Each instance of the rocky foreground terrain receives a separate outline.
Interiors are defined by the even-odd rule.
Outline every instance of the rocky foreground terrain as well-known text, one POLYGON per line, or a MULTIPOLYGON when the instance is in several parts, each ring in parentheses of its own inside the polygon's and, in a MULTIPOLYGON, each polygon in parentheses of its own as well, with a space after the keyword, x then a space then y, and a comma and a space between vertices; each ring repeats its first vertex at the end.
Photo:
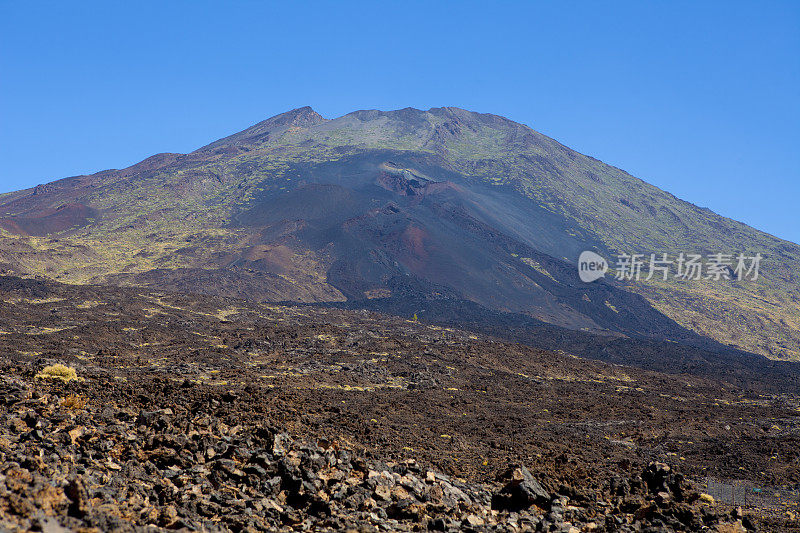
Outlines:
POLYGON ((800 412, 795 396, 762 395, 698 377, 669 375, 594 362, 496 340, 490 337, 364 312, 248 304, 241 301, 102 287, 79 287, 0 277, 0 390, 0 530, 84 531, 184 529, 214 531, 302 530, 589 531, 798 531, 791 494, 800 480, 800 412), (733 507, 704 495, 706 477, 747 481, 776 494, 767 509, 733 507), (74 375, 44 368, 58 364, 74 369, 74 375))

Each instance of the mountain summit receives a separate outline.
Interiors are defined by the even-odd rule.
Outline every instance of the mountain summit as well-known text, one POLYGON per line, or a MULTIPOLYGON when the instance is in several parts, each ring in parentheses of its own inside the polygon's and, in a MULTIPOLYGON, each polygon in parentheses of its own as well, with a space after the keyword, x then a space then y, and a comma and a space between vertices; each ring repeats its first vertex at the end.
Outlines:
POLYGON ((387 111, 361 110, 328 121, 308 106, 272 117, 188 154, 160 154, 128 168, 75 177, 0 196, 0 262, 7 273, 45 276, 68 283, 108 283, 223 295, 258 300, 344 305, 399 312, 440 313, 457 320, 466 308, 515 316, 572 330, 619 336, 694 342, 705 338, 775 358, 800 359, 800 247, 681 200, 614 167, 570 149, 528 127, 502 117, 450 107, 387 111), (588 249, 611 261, 616 254, 762 254, 763 262, 759 280, 614 280, 612 275, 590 285, 579 280, 576 265, 579 254, 588 249))
POLYGON ((280 114, 258 123, 240 132, 214 142, 198 150, 203 151, 216 149, 225 146, 233 146, 260 143, 268 141, 271 136, 277 135, 293 128, 305 128, 325 122, 324 118, 308 106, 306 106, 280 114))

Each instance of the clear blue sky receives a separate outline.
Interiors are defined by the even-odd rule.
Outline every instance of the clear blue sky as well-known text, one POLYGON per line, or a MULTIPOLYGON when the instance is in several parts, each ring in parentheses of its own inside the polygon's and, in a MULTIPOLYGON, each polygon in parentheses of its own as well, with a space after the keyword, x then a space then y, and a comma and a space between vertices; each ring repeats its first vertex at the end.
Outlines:
POLYGON ((332 2, 31 2, 0 0, 0 191, 13 190, 72 175, 124 167, 157 152, 186 152, 285 110, 309 104, 329 119, 357 109, 450 106, 500 114, 528 125, 580 151, 620 167, 687 200, 795 242, 800 238, 800 2, 653 2, 642 0, 627 2, 332 2))

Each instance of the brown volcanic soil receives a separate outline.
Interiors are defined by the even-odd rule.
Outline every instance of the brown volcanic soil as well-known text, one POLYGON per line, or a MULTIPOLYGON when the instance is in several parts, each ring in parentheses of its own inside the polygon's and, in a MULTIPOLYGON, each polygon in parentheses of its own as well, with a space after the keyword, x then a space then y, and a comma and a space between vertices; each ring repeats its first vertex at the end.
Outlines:
POLYGON ((0 219, 0 227, 13 233, 24 235, 43 236, 54 233, 62 232, 86 225, 89 219, 97 214, 94 210, 80 203, 71 203, 62 205, 54 209, 47 209, 30 216, 20 216, 0 219))
MULTIPOLYGON (((11 457, 24 448, 17 430, 27 410, 41 411, 38 400, 56 404, 69 394, 88 399, 81 424, 90 424, 108 408, 139 414, 170 408, 177 418, 206 413, 231 426, 287 433, 300 439, 326 439, 373 460, 400 462, 411 459, 451 476, 498 489, 497 478, 512 464, 524 464, 551 494, 561 493, 582 504, 586 517, 610 514, 630 523, 653 502, 644 494, 613 494, 621 479, 641 484, 640 474, 652 460, 667 463, 699 484, 706 477, 748 480, 760 486, 786 489, 800 482, 800 414, 796 398, 757 395, 699 378, 667 375, 584 360, 457 331, 364 312, 257 305, 240 301, 100 287, 75 287, 0 277, 2 378, 27 393, 28 400, 3 406, 5 441, 0 440, 4 476, 11 457), (66 384, 35 379, 33 374, 56 361, 72 366, 85 381, 66 384)), ((788 530, 795 525, 763 516, 767 529, 788 530)), ((118 463, 130 458, 111 445, 104 451, 118 463)), ((4 511, 23 517, 13 505, 4 511)), ((728 511, 716 505, 717 515, 728 511)))

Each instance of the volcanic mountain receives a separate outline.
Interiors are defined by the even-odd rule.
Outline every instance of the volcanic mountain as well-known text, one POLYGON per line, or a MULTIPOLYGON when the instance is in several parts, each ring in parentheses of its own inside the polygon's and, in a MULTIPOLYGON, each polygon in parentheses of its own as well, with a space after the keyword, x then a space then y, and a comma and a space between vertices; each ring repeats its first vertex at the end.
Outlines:
POLYGON ((276 302, 362 307, 461 324, 463 320, 490 328, 510 323, 554 328, 561 336, 577 332, 613 339, 666 340, 708 348, 726 345, 777 359, 800 359, 800 247, 679 199, 620 170, 572 150, 526 126, 498 116, 448 108, 357 111, 329 121, 306 106, 277 116, 187 154, 161 153, 128 168, 72 177, 0 196, 0 266, 5 272, 77 284, 112 284, 276 302), (619 253, 762 254, 759 279, 615 280, 612 275, 591 284, 579 281, 576 265, 580 252, 590 249, 610 260, 619 253))

